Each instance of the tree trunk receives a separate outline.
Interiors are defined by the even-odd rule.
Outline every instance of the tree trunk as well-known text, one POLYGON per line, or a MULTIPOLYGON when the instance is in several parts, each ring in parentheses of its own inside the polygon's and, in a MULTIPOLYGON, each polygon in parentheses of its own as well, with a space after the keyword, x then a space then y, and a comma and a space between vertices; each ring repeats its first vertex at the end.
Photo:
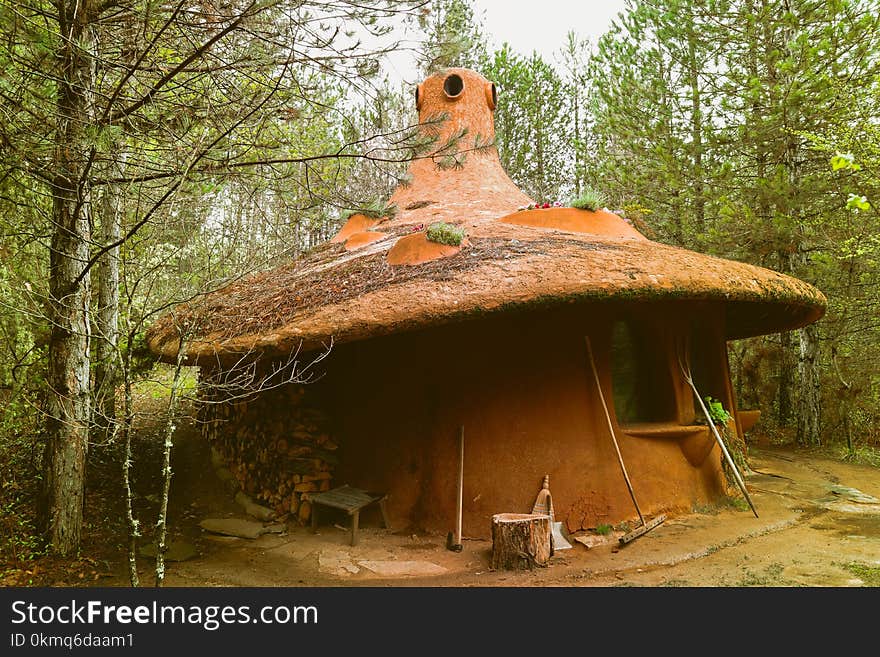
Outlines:
POLYGON ((550 516, 539 514, 524 514, 504 513, 493 515, 491 529, 493 543, 491 565, 493 569, 514 570, 532 569, 536 566, 546 566, 552 553, 550 516))
POLYGON ((777 388, 777 422, 779 427, 785 427, 789 425, 792 408, 793 369, 791 361, 791 332, 780 333, 780 353, 777 388))
MULTIPOLYGON (((97 264, 97 304, 94 335, 95 377, 94 385, 95 409, 94 419, 95 433, 94 440, 105 442, 111 438, 116 420, 116 386, 119 376, 118 357, 119 261, 119 247, 115 247, 106 252, 97 264)), ((119 240, 121 232, 122 201, 120 190, 112 184, 105 189, 100 206, 101 241, 105 246, 119 240)), ((124 171, 123 161, 119 155, 113 170, 120 178, 124 171)))
POLYGON ((821 445, 821 398, 818 359, 819 349, 818 328, 816 324, 812 324, 799 330, 800 348, 798 366, 800 393, 798 399, 797 426, 797 440, 800 445, 821 445))
POLYGON ((59 7, 59 22, 63 39, 59 54, 61 71, 58 86, 58 125, 55 139, 52 229, 49 281, 49 307, 51 331, 48 352, 46 415, 43 492, 41 513, 45 532, 52 550, 62 556, 78 550, 81 535, 86 459, 90 418, 89 277, 83 270, 89 259, 90 232, 89 193, 86 170, 88 161, 85 132, 92 100, 93 76, 92 38, 88 26, 93 8, 88 2, 59 7))
POLYGON ((165 567, 164 554, 166 550, 167 524, 168 506, 172 474, 171 460, 172 456, 173 439, 178 419, 178 410, 180 402, 181 379, 187 348, 187 338, 182 329, 179 333, 179 344, 177 358, 170 393, 164 434, 163 457, 163 485, 159 513, 156 525, 156 545, 157 549, 155 573, 156 575, 155 586, 160 588, 163 584, 165 575, 165 567))

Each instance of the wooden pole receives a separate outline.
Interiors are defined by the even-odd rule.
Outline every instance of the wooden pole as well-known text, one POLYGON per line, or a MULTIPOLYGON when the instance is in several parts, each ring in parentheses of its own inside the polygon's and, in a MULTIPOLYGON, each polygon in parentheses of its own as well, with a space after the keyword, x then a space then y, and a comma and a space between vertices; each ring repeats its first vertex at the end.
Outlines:
POLYGON ((643 527, 647 525, 641 512, 623 460, 615 434, 613 425, 602 390, 600 381, 593 357, 589 336, 585 336, 585 340, 589 359, 596 386, 603 408, 611 436, 617 456, 628 490, 637 512, 643 527))
POLYGON ((455 545, 461 545, 462 537, 463 492, 464 464, 464 426, 461 425, 459 439, 459 461, 458 476, 457 499, 457 510, 455 536, 455 545))
POLYGON ((680 353, 678 354, 679 362, 683 375, 693 391, 698 401, 717 442, 718 443, 739 487, 756 518, 759 517, 756 509, 749 495, 744 482, 716 427, 714 422, 699 393, 693 381, 689 365, 687 353, 687 347, 685 346, 685 356, 683 360, 680 353))

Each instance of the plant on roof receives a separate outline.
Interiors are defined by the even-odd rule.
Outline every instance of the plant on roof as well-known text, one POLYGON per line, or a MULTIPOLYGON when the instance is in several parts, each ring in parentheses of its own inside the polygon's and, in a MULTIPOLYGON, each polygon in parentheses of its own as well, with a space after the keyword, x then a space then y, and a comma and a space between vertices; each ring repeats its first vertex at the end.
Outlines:
POLYGON ((386 205, 383 201, 377 200, 372 200, 364 206, 347 210, 343 212, 342 218, 343 222, 355 214, 361 214, 368 218, 377 220, 386 217, 390 219, 394 218, 398 212, 398 208, 396 204, 392 204, 386 205))
POLYGON ((591 188, 586 188, 579 196, 571 201, 570 204, 573 208, 595 211, 602 207, 606 204, 605 196, 600 192, 591 188))
POLYGON ((430 225, 427 230, 426 236, 429 241, 454 246, 460 246, 465 236, 465 230, 454 225, 443 222, 437 222, 430 225))

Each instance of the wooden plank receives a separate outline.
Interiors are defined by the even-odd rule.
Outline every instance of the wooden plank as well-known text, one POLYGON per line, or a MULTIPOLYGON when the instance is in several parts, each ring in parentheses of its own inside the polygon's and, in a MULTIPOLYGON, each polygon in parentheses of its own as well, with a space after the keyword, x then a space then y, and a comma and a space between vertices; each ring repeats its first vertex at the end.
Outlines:
POLYGON ((383 498, 384 496, 370 493, 366 491, 345 485, 344 486, 321 493, 309 493, 308 500, 314 504, 318 504, 343 510, 350 514, 370 504, 383 498))

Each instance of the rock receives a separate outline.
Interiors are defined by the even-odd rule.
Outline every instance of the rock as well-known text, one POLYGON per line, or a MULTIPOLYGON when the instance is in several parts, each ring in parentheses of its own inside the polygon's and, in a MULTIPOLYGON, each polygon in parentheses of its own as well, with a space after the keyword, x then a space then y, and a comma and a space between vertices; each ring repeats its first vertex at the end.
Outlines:
POLYGON ((352 562, 348 554, 343 552, 327 553, 321 552, 318 557, 319 570, 324 573, 339 576, 347 576, 353 574, 357 574, 361 569, 352 562))
POLYGON ((853 502, 865 504, 880 504, 880 499, 874 497, 856 489, 838 485, 831 485, 831 493, 844 497, 848 500, 853 502))
POLYGON ((267 521, 275 519, 276 515, 274 510, 265 507, 254 502, 252 498, 243 492, 239 491, 235 496, 235 502, 240 505, 247 514, 262 521, 267 521))
MULTIPOLYGON (((198 552, 194 546, 186 541, 179 540, 173 541, 166 545, 164 560, 170 562, 180 562, 188 560, 198 556, 198 552)), ((154 543, 149 543, 142 546, 139 551, 142 557, 155 558, 157 554, 157 545, 154 543)))
POLYGON ((203 520, 198 524, 206 531, 224 535, 250 539, 255 539, 267 532, 262 524, 248 520, 236 518, 225 518, 223 519, 207 519, 203 520))
POLYGON ((371 560, 369 561, 358 561, 358 565, 378 575, 387 577, 408 576, 422 576, 439 575, 447 572, 447 569, 441 566, 430 562, 418 561, 386 561, 371 560))
POLYGON ((588 550, 599 546, 618 543, 619 538, 624 535, 623 532, 612 532, 611 534, 605 535, 594 535, 590 534, 586 535, 572 537, 573 540, 578 542, 585 546, 588 550))

